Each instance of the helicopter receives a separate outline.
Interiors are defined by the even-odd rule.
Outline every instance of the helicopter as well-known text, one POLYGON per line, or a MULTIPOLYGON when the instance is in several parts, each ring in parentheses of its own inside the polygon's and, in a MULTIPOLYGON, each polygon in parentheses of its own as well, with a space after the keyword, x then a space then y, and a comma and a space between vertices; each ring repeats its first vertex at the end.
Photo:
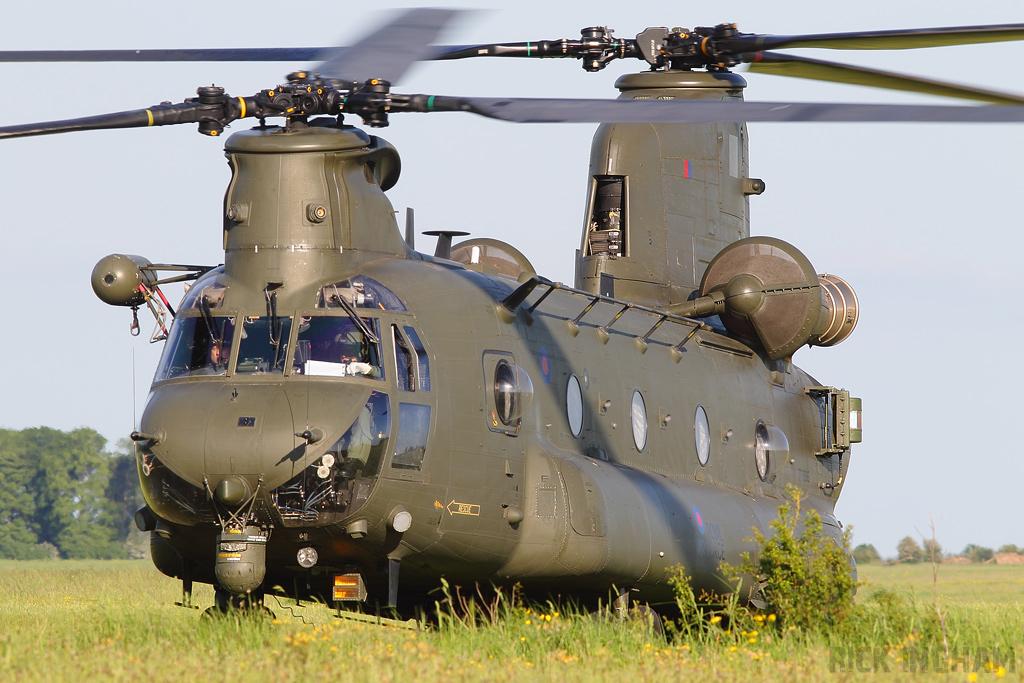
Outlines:
MULTIPOLYGON (((542 41, 543 50, 574 49, 595 68, 602 58, 643 57, 653 69, 623 83, 623 92, 640 91, 647 103, 629 97, 630 113, 594 113, 598 104, 542 103, 395 95, 378 79, 331 82, 303 72, 281 87, 233 100, 211 87, 193 101, 63 126, 123 125, 197 118, 208 135, 233 116, 289 114, 285 128, 261 126, 227 142, 235 176, 225 202, 226 264, 216 268, 173 266, 171 273, 191 272, 196 281, 177 310, 160 297, 159 266, 138 257, 113 256, 98 264, 93 285, 108 304, 153 307, 168 342, 136 439, 147 505, 137 519, 153 536, 154 562, 189 588, 193 579, 217 585, 220 604, 276 586, 296 594, 345 587, 392 605, 417 598, 442 575, 452 581, 499 580, 599 594, 627 585, 645 602, 664 602, 666 568, 683 563, 704 584, 715 583, 718 561, 737 558, 751 525, 766 526, 787 480, 801 483, 829 521, 846 472, 857 403, 847 393, 814 383, 788 360, 803 343, 846 337, 856 323, 856 298, 842 279, 819 279, 799 252, 778 240, 746 238, 746 201, 764 187, 746 174, 745 132, 739 122, 757 117, 852 116, 845 107, 721 107, 716 100, 737 99, 743 84, 716 61, 708 72, 691 63, 696 44, 733 39, 724 25, 699 33, 656 28, 644 44, 662 43, 657 53, 588 28, 579 41, 542 41), (383 141, 318 115, 356 114, 375 127, 400 110, 449 109, 538 120, 559 107, 615 123, 599 132, 595 149, 621 146, 617 155, 596 151, 576 282, 570 287, 543 279, 515 247, 486 239, 453 244, 445 233, 434 256, 415 253, 396 225, 383 193, 398 179, 398 154, 383 141), (696 215, 660 210, 697 227, 654 225, 643 154, 629 167, 632 151, 647 143, 634 130, 646 117, 684 140, 673 182, 696 181, 701 204, 714 186, 719 210, 696 215), (265 196, 307 194, 319 184, 320 195, 302 202, 283 249, 266 218, 265 196), (643 244, 643 230, 690 239, 688 267, 657 258, 665 242, 643 244), (779 331, 755 313, 789 297, 798 298, 795 330, 779 331), (667 99, 712 99, 690 123, 667 99), (320 88, 324 110, 287 109, 320 88), (310 162, 308 156, 334 159, 334 181, 323 181, 327 161, 310 162), (787 264, 794 267, 783 281, 765 282, 787 264), (830 309, 809 295, 827 290, 830 309), (686 150, 686 145, 718 147, 711 153, 686 150), (706 394, 678 391, 682 381, 706 394)), ((1022 118, 1011 107, 928 110, 930 116, 1022 118)), ((2 135, 57 132, 45 125, 6 130, 2 135)), ((907 106, 884 116, 925 115, 907 106)), ((530 44, 493 46, 529 53, 530 44)))

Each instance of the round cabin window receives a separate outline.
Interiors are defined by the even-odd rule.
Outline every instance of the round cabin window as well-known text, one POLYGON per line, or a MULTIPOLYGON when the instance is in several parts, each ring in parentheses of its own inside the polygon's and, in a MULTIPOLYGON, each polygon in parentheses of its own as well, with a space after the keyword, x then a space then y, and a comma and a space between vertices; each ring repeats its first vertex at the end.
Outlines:
POLYGON ((706 466, 709 460, 711 446, 710 429, 707 415, 705 410, 702 405, 698 405, 696 409, 694 421, 694 430, 695 446, 699 462, 701 466, 706 466))
POLYGON ((570 374, 567 384, 566 393, 566 403, 567 415, 570 431, 574 437, 578 437, 582 431, 583 417, 582 390, 579 381, 575 374, 570 374))
POLYGON ((498 363, 495 372, 494 388, 496 412, 501 422, 506 426, 510 425, 517 412, 516 399, 516 380, 515 373, 507 362, 503 360, 498 363))
POLYGON ((756 469, 761 480, 766 480, 767 478, 770 465, 770 439, 768 430, 764 423, 759 421, 756 428, 755 435, 755 447, 754 452, 756 469))
POLYGON ((495 408, 497 416, 503 425, 510 426, 519 420, 532 401, 533 397, 533 386, 528 374, 520 367, 505 360, 500 360, 495 368, 494 391, 495 408))
POLYGON ((643 451, 645 447, 646 443, 648 428, 647 416, 645 403, 642 395, 639 390, 634 390, 631 403, 631 420, 634 442, 638 451, 643 451))

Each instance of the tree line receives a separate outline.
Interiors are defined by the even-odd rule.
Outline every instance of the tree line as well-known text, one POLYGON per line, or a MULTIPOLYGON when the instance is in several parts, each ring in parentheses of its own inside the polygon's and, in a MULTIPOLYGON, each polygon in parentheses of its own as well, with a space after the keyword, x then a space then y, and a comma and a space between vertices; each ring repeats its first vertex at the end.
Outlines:
MULTIPOLYGON (((923 562, 930 562, 933 558, 937 561, 947 557, 952 557, 958 555, 973 563, 981 563, 989 561, 997 554, 1009 553, 1024 555, 1024 549, 1013 544, 1005 544, 997 550, 969 543, 960 553, 944 553, 942 548, 934 539, 924 539, 920 544, 910 535, 900 540, 897 545, 897 554, 895 561, 904 563, 923 562)), ((858 563, 875 562, 883 561, 873 545, 869 544, 859 544, 853 551, 854 558, 858 563)))
POLYGON ((44 427, 16 431, 0 429, 0 557, 12 559, 43 559, 48 558, 103 559, 124 558, 130 556, 129 535, 133 529, 133 514, 141 506, 133 444, 124 439, 115 451, 108 451, 106 439, 92 429, 81 428, 66 432, 44 427))

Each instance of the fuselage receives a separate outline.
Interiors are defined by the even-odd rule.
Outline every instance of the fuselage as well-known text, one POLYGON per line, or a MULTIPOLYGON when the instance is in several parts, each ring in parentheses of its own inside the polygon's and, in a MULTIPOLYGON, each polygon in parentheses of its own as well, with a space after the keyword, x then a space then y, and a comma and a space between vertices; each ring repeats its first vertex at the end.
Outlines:
POLYGON ((822 420, 817 401, 805 391, 818 383, 790 363, 765 361, 755 350, 709 326, 666 321, 641 342, 661 316, 631 309, 604 330, 622 307, 605 299, 572 324, 593 298, 557 289, 527 313, 546 290, 538 287, 512 316, 500 304, 519 283, 440 261, 389 258, 368 262, 340 282, 365 294, 355 311, 379 340, 365 356, 372 372, 348 374, 309 364, 312 327, 352 332, 352 318, 321 295, 337 283, 319 283, 301 298, 324 305, 277 312, 280 339, 275 351, 266 312, 233 309, 231 281, 218 269, 196 283, 180 312, 142 420, 142 431, 162 439, 143 451, 143 483, 149 505, 170 532, 156 538, 158 563, 165 572, 213 583, 219 515, 225 519, 233 508, 216 499, 220 481, 239 482, 267 538, 265 586, 291 587, 303 571, 294 560, 297 548, 313 546, 321 557, 312 574, 325 581, 331 573, 355 570, 381 595, 388 558, 401 561, 401 588, 418 594, 445 577, 452 582, 517 582, 569 593, 601 595, 615 586, 639 589, 638 597, 655 602, 670 599, 666 579, 673 567, 681 564, 700 586, 721 591, 720 561, 738 562, 754 527, 765 532, 790 483, 798 486, 837 534, 833 508, 848 461, 814 455, 822 446, 822 420), (212 322, 230 321, 222 366, 193 372, 172 368, 176 342, 194 351, 209 327, 200 302, 202 292, 220 292, 217 308, 207 308, 212 322), (530 404, 506 425, 495 389, 497 368, 501 363, 524 370, 534 388, 530 404), (765 477, 759 475, 755 444, 759 428, 769 433, 765 477), (411 526, 400 534, 390 524, 398 507, 411 515, 411 526), (369 448, 361 455, 352 443, 352 431, 369 433, 369 448), (318 475, 326 453, 334 459, 326 476, 318 475), (302 434, 310 431, 321 436, 311 444, 302 434))
POLYGON ((680 564, 702 589, 726 591, 718 566, 751 549, 751 528, 766 530, 791 483, 799 487, 834 535, 841 533, 832 513, 847 465, 829 437, 830 394, 788 360, 772 360, 713 321, 701 323, 605 296, 530 280, 530 272, 499 275, 483 264, 453 262, 416 253, 404 243, 384 191, 397 179, 398 156, 386 142, 348 127, 313 124, 282 129, 262 128, 233 135, 225 147, 234 174, 225 199, 225 264, 197 280, 179 306, 138 432, 140 477, 148 508, 140 518, 153 532, 153 561, 168 575, 214 584, 235 596, 269 591, 330 596, 336 576, 360 577, 372 601, 415 601, 445 578, 452 583, 513 583, 550 592, 604 598, 613 587, 653 603, 672 600, 667 577, 680 564))

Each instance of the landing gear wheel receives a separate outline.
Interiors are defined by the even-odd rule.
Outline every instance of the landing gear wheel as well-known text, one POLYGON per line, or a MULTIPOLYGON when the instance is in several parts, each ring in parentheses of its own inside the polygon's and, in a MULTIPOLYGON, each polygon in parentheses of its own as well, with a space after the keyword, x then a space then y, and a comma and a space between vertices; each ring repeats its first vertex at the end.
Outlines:
POLYGON ((257 616, 275 618, 275 614, 264 605, 264 593, 260 592, 241 596, 235 595, 218 586, 215 590, 215 604, 204 611, 203 618, 211 618, 231 615, 236 616, 257 616))
POLYGON ((635 622, 648 624, 653 635, 663 640, 665 639, 664 624, 659 614, 647 605, 635 605, 629 609, 626 618, 635 622))
POLYGON ((605 607, 590 613, 591 618, 597 620, 605 620, 616 619, 649 626, 651 632, 655 637, 665 640, 664 624, 659 614, 648 605, 640 604, 628 608, 624 614, 613 607, 605 607))

